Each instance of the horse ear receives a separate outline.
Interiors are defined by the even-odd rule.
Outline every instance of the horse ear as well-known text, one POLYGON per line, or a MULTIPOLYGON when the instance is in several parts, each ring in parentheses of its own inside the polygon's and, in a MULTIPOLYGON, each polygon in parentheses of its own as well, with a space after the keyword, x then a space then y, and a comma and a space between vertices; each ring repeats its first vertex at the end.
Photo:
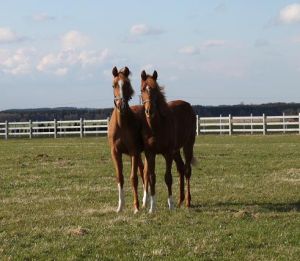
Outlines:
POLYGON ((118 71, 116 65, 112 70, 112 75, 115 77, 119 76, 118 75, 118 71))
POLYGON ((130 71, 128 67, 125 67, 123 71, 123 74, 126 76, 124 77, 128 77, 130 73, 130 71))
POLYGON ((156 81, 157 79, 158 75, 156 70, 154 70, 152 78, 156 81))
POLYGON ((144 69, 141 73, 141 78, 144 82, 147 78, 147 76, 145 70, 144 69))

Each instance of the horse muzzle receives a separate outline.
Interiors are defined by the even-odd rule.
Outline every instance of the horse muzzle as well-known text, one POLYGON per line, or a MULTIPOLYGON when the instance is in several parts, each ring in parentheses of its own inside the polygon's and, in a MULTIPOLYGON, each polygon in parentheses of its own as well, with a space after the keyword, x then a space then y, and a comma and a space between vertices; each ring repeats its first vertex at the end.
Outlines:
POLYGON ((115 102, 115 106, 118 111, 122 113, 126 107, 126 103, 124 99, 120 98, 116 98, 118 99, 115 99, 114 104, 115 102))
POLYGON ((147 118, 153 118, 154 116, 154 111, 152 110, 147 108, 147 110, 145 107, 145 114, 147 118))

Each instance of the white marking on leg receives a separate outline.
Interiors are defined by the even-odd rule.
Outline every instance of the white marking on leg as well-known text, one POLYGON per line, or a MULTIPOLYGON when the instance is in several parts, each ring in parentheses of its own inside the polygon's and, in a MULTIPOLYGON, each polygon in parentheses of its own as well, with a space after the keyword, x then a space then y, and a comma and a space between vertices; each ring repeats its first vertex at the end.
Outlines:
POLYGON ((173 198, 174 197, 170 196, 168 198, 168 204, 169 210, 173 210, 174 209, 174 205, 173 198))
POLYGON ((142 206, 144 209, 147 205, 148 197, 148 195, 146 190, 144 190, 143 198, 143 202, 142 206))
POLYGON ((119 198, 119 202, 117 212, 121 212, 123 210, 125 202, 124 197, 124 192, 123 187, 122 189, 120 183, 118 183, 119 198))
POLYGON ((149 213, 154 213, 154 212, 156 208, 156 201, 155 194, 153 197, 151 194, 150 199, 150 206, 149 213))

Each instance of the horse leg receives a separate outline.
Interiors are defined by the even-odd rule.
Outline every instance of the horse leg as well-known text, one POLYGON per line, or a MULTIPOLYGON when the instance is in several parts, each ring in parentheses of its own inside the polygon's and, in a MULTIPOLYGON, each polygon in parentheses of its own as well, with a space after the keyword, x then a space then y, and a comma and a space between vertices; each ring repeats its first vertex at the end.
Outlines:
POLYGON ((135 155, 131 157, 131 176, 130 176, 132 188, 133 188, 134 198, 134 211, 135 215, 137 213, 139 209, 138 192, 137 187, 138 189, 138 178, 137 174, 138 162, 138 157, 135 155))
POLYGON ((166 163, 165 181, 166 184, 168 188, 168 206, 171 211, 174 207, 172 195, 172 183, 173 183, 171 170, 172 166, 172 160, 173 162, 172 154, 164 154, 164 156, 166 163))
POLYGON ((148 190, 149 178, 148 169, 147 160, 145 157, 145 163, 143 169, 144 178, 143 179, 144 184, 143 185, 143 203, 142 207, 145 208, 146 208, 148 201, 148 190))
POLYGON ((187 183, 187 187, 186 202, 186 206, 188 207, 192 206, 191 205, 190 201, 191 203, 190 185, 190 180, 192 172, 191 166, 193 158, 193 142, 192 144, 186 145, 183 148, 184 153, 186 161, 185 166, 185 175, 187 183))
POLYGON ((137 161, 138 169, 140 176, 142 180, 143 185, 144 187, 144 173, 143 175, 144 169, 144 165, 142 161, 141 155, 140 153, 137 157, 137 161))
POLYGON ((156 183, 155 166, 155 156, 157 155, 150 153, 145 153, 146 157, 146 177, 150 184, 150 195, 151 193, 150 200, 150 206, 149 213, 153 213, 154 212, 156 207, 155 188, 156 183))
POLYGON ((176 164, 177 170, 179 174, 180 191, 180 195, 178 205, 180 207, 185 198, 184 185, 184 171, 185 173, 184 167, 184 163, 181 156, 179 149, 174 155, 174 159, 176 164))
POLYGON ((123 167, 122 160, 122 154, 112 149, 111 152, 112 158, 115 166, 116 172, 116 176, 118 185, 119 197, 119 201, 118 205, 117 212, 121 212, 123 209, 125 204, 124 195, 123 185, 124 185, 123 167))

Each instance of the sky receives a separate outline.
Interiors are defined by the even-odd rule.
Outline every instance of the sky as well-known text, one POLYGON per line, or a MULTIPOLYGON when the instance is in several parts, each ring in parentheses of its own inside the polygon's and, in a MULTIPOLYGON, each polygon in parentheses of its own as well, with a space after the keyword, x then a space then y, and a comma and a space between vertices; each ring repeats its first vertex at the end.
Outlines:
POLYGON ((115 66, 120 69, 126 65, 132 71, 131 80, 136 93, 130 104, 137 104, 140 90, 140 74, 143 69, 150 74, 157 70, 159 84, 165 87, 167 100, 183 99, 195 105, 256 104, 271 102, 300 102, 300 1, 276 0, 212 0, 208 1, 190 0, 154 0, 150 1, 138 0, 123 1, 113 0, 20 0, 0 1, 0 110, 19 108, 60 107, 103 108, 113 107, 112 77, 111 70, 115 66))

